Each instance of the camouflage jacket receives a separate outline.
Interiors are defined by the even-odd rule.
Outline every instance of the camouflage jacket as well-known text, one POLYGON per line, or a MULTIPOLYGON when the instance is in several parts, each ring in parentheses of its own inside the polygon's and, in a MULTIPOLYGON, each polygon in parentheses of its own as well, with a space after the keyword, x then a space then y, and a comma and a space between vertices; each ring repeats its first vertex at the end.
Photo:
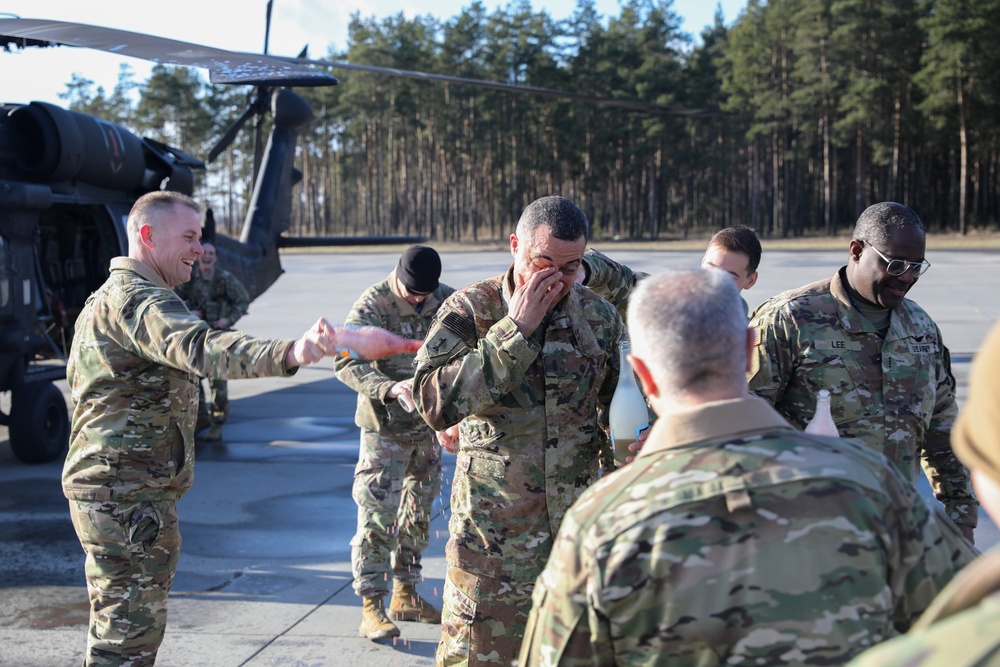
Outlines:
MULTIPOLYGON (((417 411, 407 413, 395 399, 388 399, 387 394, 395 383, 413 377, 415 355, 394 355, 374 362, 342 356, 334 359, 334 368, 339 379, 358 393, 356 416, 356 425, 367 430, 393 436, 420 439, 431 435, 431 431, 417 411)), ((397 291, 395 269, 387 279, 369 288, 358 298, 345 321, 346 325, 368 325, 380 327, 407 338, 422 339, 426 337, 433 317, 444 299, 456 291, 443 283, 424 300, 420 312, 397 291)))
POLYGON ((178 286, 174 289, 191 311, 200 310, 205 321, 211 324, 223 318, 229 319, 231 327, 248 312, 250 300, 248 293, 243 285, 233 274, 216 266, 211 279, 205 279, 196 268, 189 281, 178 286))
POLYGON ((617 344, 623 328, 621 318, 609 303, 581 285, 574 285, 532 336, 525 340, 508 314, 512 288, 512 269, 505 274, 470 286, 453 294, 439 309, 422 349, 418 352, 413 399, 424 418, 436 431, 461 422, 459 451, 451 496, 450 538, 446 551, 449 563, 476 574, 520 581, 533 581, 544 564, 562 517, 581 492, 597 478, 600 450, 608 448, 606 408, 616 386, 619 368, 617 344))
POLYGON ((193 316, 178 297, 148 265, 122 256, 111 261, 109 280, 89 297, 77 320, 66 372, 74 406, 68 456, 63 471, 63 489, 67 498, 81 500, 159 500, 179 498, 192 484, 194 460, 194 430, 197 413, 199 376, 239 378, 288 374, 283 361, 292 342, 256 339, 237 332, 212 331, 204 321, 193 316))
POLYGON ((968 471, 953 454, 949 436, 958 411, 949 354, 936 323, 915 303, 907 298, 892 311, 888 333, 884 339, 850 302, 842 269, 835 277, 772 297, 755 311, 751 324, 757 331, 757 343, 749 383, 752 392, 768 401, 792 424, 802 429, 812 417, 819 389, 830 389, 833 417, 841 437, 861 440, 894 462, 911 481, 915 481, 922 462, 935 494, 955 522, 976 526, 979 506, 972 491, 968 471))
POLYGON ((633 665, 673 667, 839 665, 870 646, 907 629, 957 571, 977 555, 935 503, 925 502, 910 482, 882 456, 859 443, 800 433, 757 397, 713 402, 660 417, 637 460, 603 479, 585 492, 566 516, 547 566, 536 584, 519 666, 633 665))
POLYGON ((647 273, 635 271, 625 265, 615 261, 597 250, 588 247, 583 258, 586 274, 583 284, 610 302, 615 306, 624 321, 627 317, 627 308, 629 295, 639 279, 648 276, 647 273))
POLYGON ((1000 548, 993 548, 959 573, 906 635, 880 645, 850 663, 850 667, 986 667, 1000 664, 1000 633, 996 632, 1000 624, 1000 548))

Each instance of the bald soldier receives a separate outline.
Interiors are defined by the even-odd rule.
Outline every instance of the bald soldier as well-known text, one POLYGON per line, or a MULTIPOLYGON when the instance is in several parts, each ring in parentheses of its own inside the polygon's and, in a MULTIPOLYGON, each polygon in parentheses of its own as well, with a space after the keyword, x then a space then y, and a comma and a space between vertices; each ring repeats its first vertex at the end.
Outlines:
POLYGON ((658 418, 635 461, 587 489, 567 513, 545 569, 536 584, 519 667, 566 666, 756 667, 760 665, 836 665, 908 627, 975 551, 934 503, 933 510, 895 466, 863 444, 801 433, 762 400, 749 395, 744 376, 753 341, 735 282, 719 269, 683 269, 643 279, 629 299, 631 364, 658 418))
POLYGON ((971 542, 978 517, 978 506, 967 471, 951 450, 950 433, 958 410, 949 354, 938 327, 928 313, 906 296, 930 265, 925 258, 926 238, 921 220, 912 210, 900 204, 887 202, 868 207, 857 221, 849 246, 848 262, 833 277, 777 295, 758 307, 751 320, 757 335, 749 381, 751 391, 769 402, 792 424, 802 429, 814 414, 818 390, 830 390, 832 415, 841 436, 860 440, 895 463, 913 484, 922 465, 937 499, 971 542))
MULTIPOLYGON (((861 656, 850 667, 971 667, 997 665, 1000 657, 1000 547, 994 547, 963 570, 933 603, 906 636, 890 641, 861 656)), ((1000 326, 994 326, 975 358, 970 376, 968 400, 952 433, 953 450, 971 470, 972 483, 985 509, 995 521, 1000 522, 1000 326)))
POLYGON ((514 264, 504 273, 457 291, 441 305, 418 357, 412 392, 418 409, 433 429, 440 431, 460 422, 460 438, 451 498, 450 536, 446 549, 448 569, 443 598, 442 635, 436 659, 439 665, 509 665, 517 656, 530 606, 532 585, 543 568, 564 513, 587 485, 597 479, 600 450, 608 448, 606 411, 617 383, 619 364, 617 346, 624 324, 611 304, 575 281, 588 238, 588 219, 570 200, 552 195, 535 201, 525 209, 509 242, 514 264))
POLYGON ((236 332, 217 331, 190 312, 172 288, 189 279, 196 260, 202 255, 200 214, 196 203, 180 193, 157 191, 138 198, 127 219, 129 256, 112 259, 109 279, 89 297, 76 322, 66 373, 74 405, 69 450, 62 477, 63 492, 69 501, 72 522, 86 554, 86 575, 91 607, 85 666, 141 667, 153 665, 165 632, 167 599, 178 563, 180 544, 176 504, 193 482, 198 385, 200 376, 242 378, 294 374, 299 367, 335 353, 339 329, 322 318, 297 340, 264 340, 236 332))

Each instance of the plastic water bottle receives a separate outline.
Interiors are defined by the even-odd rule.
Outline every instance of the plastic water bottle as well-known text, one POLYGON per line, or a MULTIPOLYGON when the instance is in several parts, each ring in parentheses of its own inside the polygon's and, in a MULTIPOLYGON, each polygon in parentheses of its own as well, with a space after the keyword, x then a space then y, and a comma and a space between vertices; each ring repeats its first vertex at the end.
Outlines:
POLYGON ((805 427, 805 432, 818 435, 822 435, 838 437, 839 432, 833 419, 831 409, 831 395, 828 390, 823 389, 818 392, 816 408, 813 417, 805 427))
POLYGON ((609 408, 609 419, 610 431, 616 464, 620 467, 631 453, 627 446, 638 440, 639 434, 649 426, 646 400, 642 394, 627 358, 630 351, 630 342, 623 338, 620 343, 620 371, 618 383, 609 408))

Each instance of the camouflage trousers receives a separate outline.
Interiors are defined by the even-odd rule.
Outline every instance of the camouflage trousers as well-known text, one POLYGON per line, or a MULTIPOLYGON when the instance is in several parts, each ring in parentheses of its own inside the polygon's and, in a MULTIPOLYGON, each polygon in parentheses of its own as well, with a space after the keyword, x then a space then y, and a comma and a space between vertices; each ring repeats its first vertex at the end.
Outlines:
POLYGON ((200 399, 199 406, 199 412, 210 417, 212 422, 221 424, 226 422, 229 410, 228 387, 228 379, 213 379, 205 378, 199 384, 200 399), (209 388, 209 395, 207 398, 204 385, 207 381, 209 388))
POLYGON ((175 501, 141 502, 107 502, 70 500, 72 522, 86 554, 85 571, 91 607, 85 667, 140 667, 153 665, 164 635, 167 617, 167 599, 177 566, 181 541, 178 525, 175 501))
POLYGON ((358 508, 357 532, 351 541, 351 558, 355 592, 362 597, 384 596, 392 586, 390 577, 405 583, 418 583, 421 578, 421 554, 429 542, 429 529, 433 502, 440 492, 442 481, 441 448, 433 434, 417 441, 389 437, 362 429, 359 460, 355 471, 352 494, 358 508))
POLYGON ((477 575, 449 564, 443 595, 442 618, 442 634, 436 656, 436 667, 468 666, 473 667, 483 665, 508 667, 517 661, 531 607, 534 581, 514 581, 477 575))

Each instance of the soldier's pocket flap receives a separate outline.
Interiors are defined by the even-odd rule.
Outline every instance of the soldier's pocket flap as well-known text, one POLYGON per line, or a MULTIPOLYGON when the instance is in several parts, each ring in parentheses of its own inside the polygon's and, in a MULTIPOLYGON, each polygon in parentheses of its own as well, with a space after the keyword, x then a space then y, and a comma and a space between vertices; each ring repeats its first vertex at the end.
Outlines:
POLYGON ((481 477, 485 477, 499 479, 504 479, 506 470, 506 464, 501 460, 469 455, 466 469, 469 474, 481 477))

